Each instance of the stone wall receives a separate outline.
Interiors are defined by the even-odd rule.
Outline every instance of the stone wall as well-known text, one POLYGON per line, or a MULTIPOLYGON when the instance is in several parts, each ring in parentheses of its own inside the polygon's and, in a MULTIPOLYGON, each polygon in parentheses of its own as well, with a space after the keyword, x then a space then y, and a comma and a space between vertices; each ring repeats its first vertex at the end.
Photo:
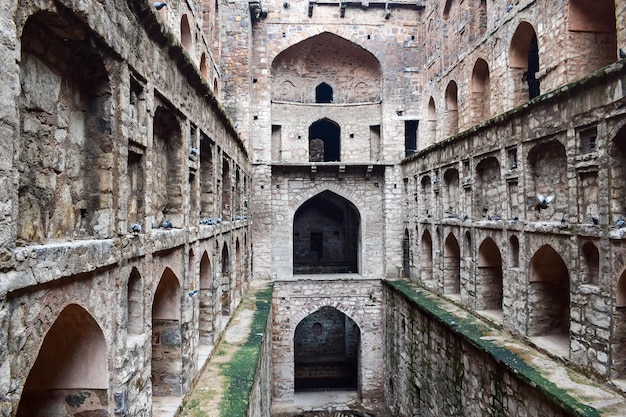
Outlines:
MULTIPOLYGON (((273 401, 281 406, 294 403, 294 370, 296 342, 296 327, 314 313, 325 307, 344 314, 357 325, 360 338, 358 349, 358 389, 364 404, 370 406, 382 404, 382 362, 384 354, 381 348, 383 341, 383 332, 379 324, 382 316, 382 290, 380 281, 322 279, 318 280, 303 279, 296 281, 278 281, 274 282, 272 333, 272 357, 273 401)), ((348 342, 354 339, 349 337, 348 342)))
POLYGON ((621 324, 611 322, 611 314, 619 314, 615 301, 621 294, 623 225, 618 222, 623 214, 620 159, 626 121, 623 89, 624 65, 620 62, 591 76, 587 80, 573 83, 541 98, 535 103, 513 111, 408 158, 403 164, 405 179, 415 198, 406 197, 406 218, 411 236, 412 277, 438 293, 450 296, 471 310, 495 310, 485 313, 514 334, 528 337, 576 366, 582 367, 602 378, 609 379, 620 373, 623 355, 613 353, 621 342, 621 324), (452 168, 460 173, 459 197, 451 208, 449 194, 457 190, 456 184, 445 181, 445 176, 452 168), (451 271, 458 271, 459 291, 449 291, 451 271), (540 336, 556 336, 559 347, 543 344, 540 336), (538 194, 549 197, 549 202, 539 201, 538 194))
POLYGON ((51 415, 49 409, 66 407, 65 398, 83 396, 85 400, 67 413, 97 412, 111 415, 150 416, 152 397, 167 394, 184 395, 197 373, 198 343, 213 344, 231 316, 222 314, 222 288, 227 289, 227 310, 233 312, 247 288, 251 272, 251 243, 248 212, 249 160, 243 143, 212 91, 209 67, 216 68, 203 33, 199 29, 202 12, 191 3, 175 2, 156 12, 151 3, 81 2, 2 3, 4 41, 0 49, 3 61, 16 63, 3 67, 0 124, 3 133, 1 179, 4 185, 0 226, 0 398, 0 415, 31 414, 51 415), (160 282, 169 280, 176 313, 167 338, 152 315, 160 282), (58 367, 47 371, 36 362, 58 357, 59 344, 71 344, 75 357, 57 359, 58 367), (54 406, 30 402, 28 411, 19 404, 37 390, 54 393, 54 406), (101 354, 93 355, 92 340, 102 340, 101 354), (163 372, 167 390, 151 377, 163 372), (99 374, 106 382, 93 385, 92 374, 99 374), (174 357, 159 371, 159 358, 174 357), (47 337, 57 331, 63 322, 62 337, 47 337), (167 342, 153 349, 153 339, 167 342), (88 322, 93 332, 83 332, 88 322), (72 385, 64 385, 70 373, 72 385))
POLYGON ((535 416, 620 415, 621 408, 612 409, 610 397, 621 403, 621 397, 605 388, 591 387, 594 383, 572 373, 565 378, 550 371, 556 369, 563 370, 563 364, 537 357, 528 350, 520 350, 516 341, 506 336, 500 337, 482 324, 473 324, 473 318, 444 302, 436 301, 434 297, 415 292, 403 285, 383 283, 385 307, 385 397, 387 405, 393 416, 421 416, 425 417, 445 415, 474 416, 535 416), (597 394, 607 400, 594 402, 591 398, 597 394))

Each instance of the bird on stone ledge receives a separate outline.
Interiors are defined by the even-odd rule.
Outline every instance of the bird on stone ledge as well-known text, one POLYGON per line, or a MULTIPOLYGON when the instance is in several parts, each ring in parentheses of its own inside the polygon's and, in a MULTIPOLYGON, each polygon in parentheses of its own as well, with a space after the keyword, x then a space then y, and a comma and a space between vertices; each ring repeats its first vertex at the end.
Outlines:
POLYGON ((622 59, 626 59, 626 52, 620 48, 618 54, 619 54, 619 58, 622 59))
POLYGON ((162 8, 167 6, 167 3, 163 2, 157 2, 153 3, 153 7, 154 6, 156 10, 161 10, 162 8))

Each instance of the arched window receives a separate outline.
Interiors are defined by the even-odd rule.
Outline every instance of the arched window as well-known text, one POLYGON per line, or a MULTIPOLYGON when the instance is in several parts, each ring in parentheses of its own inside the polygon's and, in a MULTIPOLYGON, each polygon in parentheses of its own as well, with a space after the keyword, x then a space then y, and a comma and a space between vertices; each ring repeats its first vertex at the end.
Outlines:
POLYGON ((487 62, 483 59, 479 58, 476 62, 473 69, 470 88, 471 94, 471 114, 473 123, 478 123, 490 117, 490 89, 489 68, 487 62))
POLYGON ((333 103, 333 91, 332 87, 328 84, 323 82, 316 87, 315 92, 316 103, 333 103))
POLYGON ((456 81, 450 81, 447 86, 445 94, 446 98, 446 114, 448 126, 447 136, 451 136, 458 134, 458 89, 456 81))
POLYGON ((187 53, 192 54, 192 37, 189 22, 186 14, 181 17, 180 30, 181 42, 187 53))
POLYGON ((509 64, 514 85, 515 97, 515 101, 512 105, 517 105, 540 94, 540 83, 535 74, 539 71, 539 52, 537 36, 535 30, 531 24, 527 22, 521 22, 517 28, 512 38, 509 54, 509 64))

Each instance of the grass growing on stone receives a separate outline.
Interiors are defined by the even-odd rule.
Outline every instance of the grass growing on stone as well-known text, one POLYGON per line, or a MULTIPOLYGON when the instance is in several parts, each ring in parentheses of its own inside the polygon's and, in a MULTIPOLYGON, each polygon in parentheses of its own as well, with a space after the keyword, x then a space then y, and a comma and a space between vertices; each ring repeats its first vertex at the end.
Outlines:
POLYGON ((221 365, 222 373, 225 377, 225 393, 219 405, 220 415, 226 417, 246 417, 249 399, 257 368, 261 346, 268 319, 273 288, 270 286, 257 292, 255 302, 256 306, 247 340, 234 354, 230 361, 221 365))
POLYGON ((462 337, 474 346, 490 355, 497 362, 504 366, 531 386, 535 387, 545 395, 568 412, 580 417, 594 417, 602 415, 598 410, 580 402, 565 390, 558 387, 542 375, 537 368, 530 365, 520 356, 511 350, 483 338, 485 334, 490 332, 489 328, 469 318, 458 317, 441 307, 442 302, 427 292, 416 287, 408 281, 385 281, 389 286, 395 289, 406 298, 454 332, 462 337))

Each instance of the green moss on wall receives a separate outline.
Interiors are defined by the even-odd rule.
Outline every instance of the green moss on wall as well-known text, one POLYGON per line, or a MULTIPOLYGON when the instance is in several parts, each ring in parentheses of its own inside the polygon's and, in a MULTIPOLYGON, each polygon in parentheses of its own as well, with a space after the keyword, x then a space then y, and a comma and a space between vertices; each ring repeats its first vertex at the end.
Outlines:
POLYGON ((396 291, 411 303, 454 333, 458 335, 475 347, 492 357, 496 362, 528 384, 535 388, 556 404, 572 415, 584 417, 593 417, 602 415, 594 408, 582 403, 567 391, 558 387, 542 375, 538 369, 530 365, 518 354, 483 337, 493 330, 470 316, 465 318, 457 316, 446 310, 443 306, 445 302, 432 294, 416 286, 408 281, 401 281, 385 281, 387 285, 396 291))

